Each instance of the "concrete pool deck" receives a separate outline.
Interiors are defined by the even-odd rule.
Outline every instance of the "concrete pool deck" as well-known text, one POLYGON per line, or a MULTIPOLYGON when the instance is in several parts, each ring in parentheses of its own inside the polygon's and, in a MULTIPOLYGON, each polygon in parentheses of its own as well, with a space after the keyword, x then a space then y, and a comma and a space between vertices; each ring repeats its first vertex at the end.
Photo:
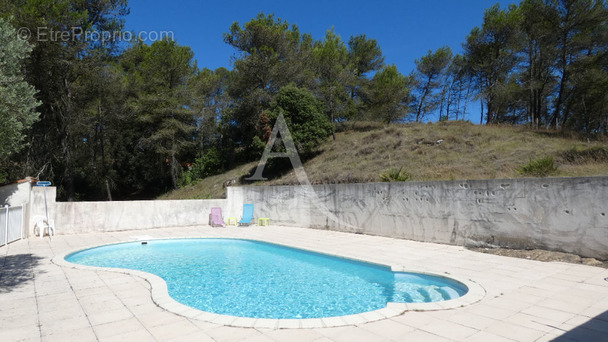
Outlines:
POLYGON ((291 341, 552 341, 608 341, 608 280, 608 270, 589 266, 561 263, 548 263, 472 252, 461 247, 319 230, 284 227, 213 228, 206 226, 66 235, 42 239, 33 237, 0 247, 0 341, 291 341), (156 304, 151 295, 151 284, 141 277, 105 270, 87 270, 60 266, 52 262, 52 258, 68 251, 95 245, 144 239, 176 237, 230 237, 260 240, 388 265, 402 265, 407 269, 469 279, 485 289, 485 296, 475 303, 461 307, 434 311, 408 311, 390 318, 374 317, 372 322, 325 328, 304 328, 295 320, 298 329, 260 326, 252 328, 233 327, 231 319, 211 321, 185 317, 166 310, 156 304))

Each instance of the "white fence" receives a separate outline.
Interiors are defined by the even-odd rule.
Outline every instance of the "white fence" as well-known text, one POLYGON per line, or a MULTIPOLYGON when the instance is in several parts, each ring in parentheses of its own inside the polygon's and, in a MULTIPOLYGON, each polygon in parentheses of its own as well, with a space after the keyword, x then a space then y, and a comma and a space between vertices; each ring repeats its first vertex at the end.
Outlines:
POLYGON ((24 210, 24 206, 14 206, 12 207, 6 206, 0 209, 0 246, 3 246, 9 243, 23 238, 24 210))

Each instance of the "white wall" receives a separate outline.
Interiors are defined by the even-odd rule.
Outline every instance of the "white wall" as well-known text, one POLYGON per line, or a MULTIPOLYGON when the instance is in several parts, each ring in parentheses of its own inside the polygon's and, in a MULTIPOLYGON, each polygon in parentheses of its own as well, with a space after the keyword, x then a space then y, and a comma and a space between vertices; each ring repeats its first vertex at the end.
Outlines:
MULTIPOLYGON (((310 188, 299 186, 268 186, 228 187, 226 200, 191 200, 112 202, 54 202, 55 187, 47 187, 49 217, 54 219, 58 234, 100 231, 130 230, 207 224, 211 206, 221 207, 225 217, 233 216, 240 217, 244 203, 254 203, 254 217, 269 217, 272 224, 296 226, 385 236, 431 242, 473 246, 499 246, 517 248, 543 248, 608 260, 608 177, 587 177, 583 178, 560 178, 380 183, 319 185, 310 188)), ((33 186, 31 196, 31 216, 44 214, 43 188, 33 186)))
POLYGON ((0 205, 19 206, 30 201, 30 190, 31 186, 29 182, 25 182, 17 184, 11 184, 0 187, 0 205))
POLYGON ((31 190, 33 186, 29 181, 26 182, 11 184, 0 187, 0 205, 3 206, 7 205, 12 207, 23 206, 24 213, 23 216, 24 221, 23 224, 23 236, 26 237, 29 235, 30 227, 29 221, 30 217, 31 190))
POLYGON ((182 226, 207 225, 211 207, 226 207, 226 199, 210 200, 195 200, 131 201, 95 202, 56 202, 56 187, 32 187, 29 217, 28 235, 33 237, 34 227, 33 217, 37 215, 46 216, 47 210, 49 219, 55 220, 56 234, 69 234, 87 232, 113 231, 147 229, 182 226), (45 206, 45 190, 46 194, 46 209, 45 206))
POLYGON ((71 233, 147 229, 168 227, 201 225, 208 224, 208 218, 211 207, 225 207, 226 200, 191 200, 135 201, 97 202, 56 202, 55 223, 57 232, 62 234, 71 233))
POLYGON ((589 177, 585 178, 558 178, 491 180, 376 183, 327 185, 313 186, 316 198, 303 186, 257 186, 229 188, 228 196, 231 207, 239 208, 244 203, 255 203, 255 217, 269 217, 274 224, 326 229, 410 239, 422 241, 473 246, 498 246, 527 249, 532 248, 542 248, 578 254, 584 256, 608 259, 608 177, 589 177), (332 216, 338 218, 337 222, 332 220, 332 216))
POLYGON ((56 196, 56 187, 52 186, 46 187, 33 186, 31 190, 28 216, 30 220, 26 220, 27 234, 26 236, 34 236, 34 225, 35 223, 33 219, 36 216, 40 216, 47 217, 47 211, 48 213, 48 218, 54 220, 56 216, 55 200, 56 196))

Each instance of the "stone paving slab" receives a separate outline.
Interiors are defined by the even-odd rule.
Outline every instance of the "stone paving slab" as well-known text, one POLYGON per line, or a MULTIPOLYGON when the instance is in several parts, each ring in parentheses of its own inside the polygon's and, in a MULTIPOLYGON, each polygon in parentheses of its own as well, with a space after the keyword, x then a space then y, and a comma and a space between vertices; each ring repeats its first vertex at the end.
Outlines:
MULTIPOLYGON (((31 238, 15 242, 0 248, 0 341, 340 341, 608 341, 608 280, 608 270, 589 266, 560 263, 548 263, 471 252, 461 247, 319 230, 284 227, 213 228, 205 226, 150 230, 58 235, 50 239, 31 238), (417 311, 396 306, 366 314, 319 320, 270 320, 234 318, 176 306, 169 311, 157 305, 160 300, 151 295, 163 289, 145 276, 92 268, 83 269, 60 266, 52 262, 53 258, 69 251, 96 245, 137 240, 141 236, 148 238, 202 237, 229 237, 259 240, 387 265, 399 270, 404 269, 443 275, 472 281, 482 289, 481 300, 448 309, 437 306, 435 311, 417 311), (249 328, 228 326, 232 324, 253 326, 249 328)), ((170 297, 166 306, 172 306, 170 297)))

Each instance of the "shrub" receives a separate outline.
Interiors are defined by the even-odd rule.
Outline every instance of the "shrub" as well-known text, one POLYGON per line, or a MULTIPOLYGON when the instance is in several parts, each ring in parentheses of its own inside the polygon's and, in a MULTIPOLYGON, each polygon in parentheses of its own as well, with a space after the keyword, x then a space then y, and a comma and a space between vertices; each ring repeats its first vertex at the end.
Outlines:
POLYGON ((556 172, 557 168, 552 157, 547 157, 534 160, 530 159, 529 163, 521 166, 518 170, 519 173, 525 176, 542 177, 546 177, 556 172))
POLYGON ((279 114, 283 113, 286 122, 299 153, 307 154, 316 151, 320 145, 324 142, 331 132, 331 123, 324 114, 322 105, 309 90, 291 85, 281 88, 275 100, 271 105, 271 109, 268 113, 269 119, 273 122, 271 128, 279 114))
POLYGON ((178 182, 179 187, 194 184, 200 179, 201 179, 224 172, 223 165, 223 160, 221 152, 215 148, 210 148, 202 156, 196 159, 191 169, 182 173, 178 182))
POLYGON ((380 180, 383 182, 401 182, 410 180, 412 178, 411 174, 408 173, 401 168, 397 169, 393 168, 381 174, 380 175, 380 180))

